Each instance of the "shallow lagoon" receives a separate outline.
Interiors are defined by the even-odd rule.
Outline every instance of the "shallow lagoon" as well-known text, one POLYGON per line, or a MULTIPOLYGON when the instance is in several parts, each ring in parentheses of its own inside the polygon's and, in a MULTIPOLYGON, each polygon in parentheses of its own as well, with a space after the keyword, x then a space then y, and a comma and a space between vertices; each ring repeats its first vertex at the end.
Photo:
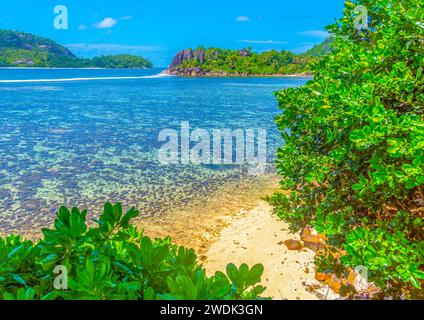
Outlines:
POLYGON ((189 121, 191 128, 216 129, 253 129, 263 128, 267 130, 267 149, 271 172, 274 153, 281 142, 272 118, 279 112, 273 92, 283 88, 300 86, 306 82, 308 78, 186 78, 157 76, 163 70, 84 70, 0 69, 0 230, 6 233, 17 232, 23 233, 51 225, 58 207, 64 204, 97 211, 105 201, 122 202, 127 206, 135 206, 146 216, 156 216, 164 214, 173 208, 186 206, 196 199, 210 196, 225 184, 248 183, 258 178, 247 175, 245 168, 238 166, 177 165, 163 166, 158 162, 158 150, 163 143, 158 142, 159 131, 168 128, 179 130, 182 121, 189 121), (54 81, 38 81, 45 79, 57 79, 54 81), (79 81, 64 81, 74 78, 79 81), (37 80, 32 82, 26 82, 21 80, 37 80))

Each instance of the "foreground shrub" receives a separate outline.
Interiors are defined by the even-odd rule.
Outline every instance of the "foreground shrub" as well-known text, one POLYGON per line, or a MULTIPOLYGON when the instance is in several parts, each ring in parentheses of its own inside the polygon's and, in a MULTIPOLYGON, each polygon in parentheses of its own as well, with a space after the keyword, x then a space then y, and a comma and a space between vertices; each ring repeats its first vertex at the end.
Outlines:
POLYGON ((89 228, 86 222, 87 211, 80 212, 76 207, 70 211, 66 208, 60 208, 52 230, 43 229, 44 239, 35 243, 14 235, 0 240, 0 299, 16 300, 48 299, 97 300, 164 300, 214 300, 259 299, 265 288, 256 284, 261 281, 263 266, 257 265, 250 269, 246 264, 238 268, 232 264, 228 265, 226 273, 219 272, 210 278, 206 276, 204 268, 197 263, 197 257, 194 251, 174 245, 169 238, 152 240, 131 225, 130 221, 139 214, 134 208, 123 214, 121 205, 106 204, 103 213, 96 222, 97 226, 89 228), (54 283, 58 275, 53 272, 57 266, 65 266, 68 272, 68 290, 56 290, 54 283))
MULTIPOLYGON (((364 266, 369 270, 369 280, 375 282, 383 291, 386 296, 411 298, 421 291, 424 277, 423 267, 424 163, 424 124, 423 120, 424 84, 424 13, 423 2, 418 0, 364 0, 346 2, 343 18, 329 28, 334 38, 332 53, 313 66, 314 80, 299 88, 283 90, 277 94, 280 107, 285 111, 275 119, 286 143, 278 152, 277 170, 282 177, 282 188, 290 191, 288 195, 278 194, 272 200, 280 216, 290 222, 297 230, 312 225, 319 232, 327 236, 329 244, 340 249, 343 257, 341 261, 345 267, 364 266), (368 30, 354 29, 355 8, 358 4, 368 8, 368 30)), ((319 259, 321 271, 332 272, 330 259, 319 259)))

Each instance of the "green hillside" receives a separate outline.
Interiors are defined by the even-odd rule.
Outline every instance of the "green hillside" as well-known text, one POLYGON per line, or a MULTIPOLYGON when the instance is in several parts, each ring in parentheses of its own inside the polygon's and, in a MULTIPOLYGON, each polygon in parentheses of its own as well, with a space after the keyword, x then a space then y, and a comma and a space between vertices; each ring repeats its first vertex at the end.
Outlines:
POLYGON ((27 33, 0 29, 0 67, 90 67, 113 68, 151 68, 153 63, 142 57, 131 55, 104 56, 91 59, 85 59, 75 56, 71 51, 64 47, 49 39, 27 33))
POLYGON ((307 57, 314 57, 318 58, 327 55, 332 52, 334 39, 332 37, 328 37, 323 43, 316 45, 311 49, 306 52, 307 53, 302 54, 302 56, 307 57))

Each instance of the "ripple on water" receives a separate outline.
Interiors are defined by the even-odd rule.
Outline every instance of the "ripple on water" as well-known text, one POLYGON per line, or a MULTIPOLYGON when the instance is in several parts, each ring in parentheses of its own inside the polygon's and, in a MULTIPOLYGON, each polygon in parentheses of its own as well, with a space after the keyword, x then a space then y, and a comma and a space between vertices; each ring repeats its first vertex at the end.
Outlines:
MULTIPOLYGON (((156 138, 162 129, 179 129, 182 121, 189 121, 192 128, 217 129, 267 129, 269 163, 281 142, 273 120, 278 111, 274 91, 280 88, 302 85, 307 80, 283 78, 237 79, 217 79, 144 78, 136 81, 72 82, 49 86, 5 84, 0 87, 2 97, 0 104, 0 228, 8 232, 28 233, 51 224, 60 205, 84 207, 96 215, 106 201, 121 202, 126 206, 134 206, 141 210, 144 218, 165 216, 179 208, 186 208, 197 201, 214 197, 225 185, 234 185, 226 191, 230 195, 219 205, 224 209, 235 189, 247 190, 245 186, 257 184, 258 177, 245 176, 245 168, 212 166, 161 166, 158 162, 158 150, 161 145, 156 138)), ((69 72, 75 77, 75 71, 26 70, 24 75, 35 79, 52 78, 48 73, 69 72)), ((97 73, 130 76, 135 72, 137 76, 152 75, 147 71, 93 71, 84 71, 94 77, 97 73)), ((248 201, 246 197, 239 197, 239 203, 248 201)), ((66 78, 63 74, 55 76, 66 78)), ((20 78, 16 75, 9 79, 20 78)))

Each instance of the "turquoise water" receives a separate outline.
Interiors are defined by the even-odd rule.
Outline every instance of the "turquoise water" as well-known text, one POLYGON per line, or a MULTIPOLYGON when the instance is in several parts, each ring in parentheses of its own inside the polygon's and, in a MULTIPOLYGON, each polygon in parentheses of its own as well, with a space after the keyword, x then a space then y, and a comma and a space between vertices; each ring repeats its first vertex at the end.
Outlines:
POLYGON ((300 86, 306 82, 307 78, 192 78, 166 77, 157 75, 163 70, 82 70, 0 69, 0 231, 8 233, 49 226, 53 220, 55 211, 60 205, 77 206, 90 209, 101 208, 105 201, 122 202, 127 206, 135 206, 147 216, 159 215, 176 206, 182 206, 213 191, 225 182, 246 178, 246 171, 240 166, 179 165, 163 166, 158 162, 158 150, 163 144, 157 141, 161 129, 172 128, 178 130, 182 121, 189 121, 191 128, 216 129, 240 129, 263 128, 267 130, 267 153, 271 164, 276 149, 281 142, 273 121, 274 116, 279 112, 273 92, 283 88, 300 86))

